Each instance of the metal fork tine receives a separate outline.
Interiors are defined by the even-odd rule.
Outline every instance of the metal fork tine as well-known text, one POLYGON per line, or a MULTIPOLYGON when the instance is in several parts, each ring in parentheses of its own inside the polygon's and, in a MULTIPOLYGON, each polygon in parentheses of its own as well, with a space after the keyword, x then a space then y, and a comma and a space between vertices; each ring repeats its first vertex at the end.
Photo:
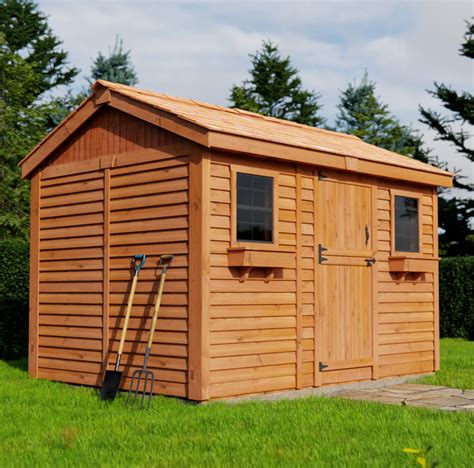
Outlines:
POLYGON ((155 378, 153 371, 151 374, 152 379, 151 380, 151 386, 149 396, 148 405, 148 409, 150 408, 151 404, 152 397, 154 388, 155 378))
POLYGON ((138 396, 138 394, 140 389, 140 385, 142 377, 142 371, 138 371, 138 376, 136 389, 134 395, 133 407, 134 405, 135 407, 138 396))
POLYGON ((147 371, 145 371, 145 381, 142 395, 141 402, 141 406, 143 409, 144 401, 147 389, 149 374, 149 372, 147 371))

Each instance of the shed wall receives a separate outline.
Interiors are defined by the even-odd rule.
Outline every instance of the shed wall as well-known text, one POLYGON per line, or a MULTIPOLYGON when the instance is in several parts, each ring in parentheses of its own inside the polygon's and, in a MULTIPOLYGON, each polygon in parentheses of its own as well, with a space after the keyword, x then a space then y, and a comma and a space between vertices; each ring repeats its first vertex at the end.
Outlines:
POLYGON ((212 153, 211 162, 211 195, 210 348, 210 398, 312 386, 314 377, 314 316, 315 294, 314 271, 315 267, 314 208, 314 170, 290 165, 212 153), (295 253, 295 261, 291 267, 280 269, 277 276, 268 282, 264 281, 264 269, 253 269, 245 282, 239 282, 239 268, 228 268, 227 251, 231 244, 231 164, 239 164, 257 172, 261 170, 270 171, 277 181, 275 208, 278 212, 277 223, 279 248, 295 253))
POLYGON ((156 372, 158 393, 187 397, 188 337, 188 309, 189 145, 187 141, 114 110, 105 110, 96 116, 56 153, 54 160, 40 171, 39 248, 39 312, 36 336, 38 345, 37 376, 67 382, 92 385, 101 384, 105 361, 112 368, 115 359, 125 307, 131 282, 130 257, 140 252, 148 256, 145 268, 141 271, 122 363, 125 367, 124 387, 128 386, 130 372, 141 365, 159 276, 158 262, 159 254, 176 254, 167 278, 150 365, 156 372), (109 345, 113 353, 108 354, 109 345))
POLYGON ((437 259, 437 221, 434 208, 437 195, 431 188, 409 184, 401 184, 378 181, 377 219, 378 223, 378 306, 379 351, 380 377, 394 376, 420 372, 427 372, 435 370, 437 361, 439 332, 437 330, 438 317, 436 313, 437 303, 437 260, 434 260, 434 272, 425 273, 419 282, 414 285, 413 278, 409 276, 397 284, 396 275, 390 273, 388 260, 391 254, 392 241, 391 222, 393 215, 390 202, 390 190, 399 189, 413 192, 421 197, 421 258, 437 259))

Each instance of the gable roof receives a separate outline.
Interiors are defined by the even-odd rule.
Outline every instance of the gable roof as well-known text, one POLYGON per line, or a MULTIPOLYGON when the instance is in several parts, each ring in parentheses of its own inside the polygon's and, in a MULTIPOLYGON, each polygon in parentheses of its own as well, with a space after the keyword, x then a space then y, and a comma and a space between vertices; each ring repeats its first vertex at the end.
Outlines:
POLYGON ((20 162, 25 178, 63 141, 102 106, 109 105, 179 134, 206 147, 236 151, 295 162, 332 167, 394 178, 406 179, 406 175, 414 171, 426 174, 421 183, 451 186, 452 174, 430 165, 366 143, 354 136, 269 117, 238 109, 234 109, 166 95, 106 81, 99 80, 93 86, 94 93, 20 162), (363 163, 372 163, 376 169, 369 171, 369 165, 363 163))

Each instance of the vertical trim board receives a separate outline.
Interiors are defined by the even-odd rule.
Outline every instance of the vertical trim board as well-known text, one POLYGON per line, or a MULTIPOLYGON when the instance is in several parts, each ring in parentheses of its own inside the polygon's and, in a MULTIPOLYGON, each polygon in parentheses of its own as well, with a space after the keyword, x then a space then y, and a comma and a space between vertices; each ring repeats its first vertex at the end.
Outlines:
POLYGON ((110 286, 110 192, 111 188, 110 179, 110 168, 103 170, 104 174, 104 229, 103 240, 104 244, 103 267, 103 303, 102 320, 103 328, 102 335, 103 343, 102 356, 104 371, 107 370, 108 365, 109 353, 109 304, 110 300, 109 296, 110 286))
POLYGON ((303 348, 302 344, 303 334, 302 319, 303 321, 302 312, 303 295, 302 286, 302 231, 301 227, 302 219, 302 196, 301 192, 302 188, 302 183, 301 168, 300 165, 296 165, 296 389, 302 389, 303 357, 303 348))
POLYGON ((209 400, 209 311, 210 245, 209 239, 210 227, 210 156, 209 151, 194 147, 191 152, 189 175, 189 293, 189 351, 188 398, 197 401, 209 400))
POLYGON ((31 179, 31 194, 30 217, 30 280, 29 303, 29 335, 28 358, 28 371, 30 376, 34 378, 38 378, 38 337, 39 291, 39 236, 41 173, 37 172, 31 179))

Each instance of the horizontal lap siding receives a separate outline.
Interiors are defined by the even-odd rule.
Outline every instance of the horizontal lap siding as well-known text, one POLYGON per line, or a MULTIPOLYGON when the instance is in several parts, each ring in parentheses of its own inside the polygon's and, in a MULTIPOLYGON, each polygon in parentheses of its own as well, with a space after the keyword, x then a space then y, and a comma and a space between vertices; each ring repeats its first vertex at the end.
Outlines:
MULTIPOLYGON (((392 235, 390 222, 393 215, 390 208, 390 185, 380 185, 377 192, 378 246, 378 331, 380 377, 434 371, 435 315, 435 279, 433 273, 425 273, 419 282, 415 284, 409 276, 397 284, 395 275, 389 272, 388 259, 390 255, 392 235)), ((427 258, 436 257, 434 250, 436 230, 433 211, 433 196, 430 189, 419 189, 412 186, 397 187, 421 194, 422 257, 427 258)))
POLYGON ((71 382, 99 385, 102 362, 102 318, 103 288, 104 180, 103 173, 93 172, 76 176, 76 182, 70 184, 68 176, 42 180, 40 208, 39 319, 39 341, 38 358, 39 377, 49 378, 71 382))
POLYGON ((300 264, 297 273, 301 282, 301 300, 299 304, 300 310, 300 317, 302 354, 300 366, 301 370, 301 386, 304 387, 314 385, 315 314, 314 314, 316 299, 315 280, 315 248, 316 244, 315 231, 315 219, 316 213, 314 208, 315 204, 314 175, 312 170, 300 169, 301 177, 300 208, 297 214, 300 224, 301 250, 300 264))
MULTIPOLYGON (((235 161, 217 157, 211 163, 211 214, 210 355, 210 397, 214 398, 286 389, 296 388, 298 330, 297 323, 297 268, 279 269, 273 279, 265 283, 263 269, 254 269, 245 281, 239 282, 240 269, 227 267, 227 250, 231 245, 231 174, 230 163, 235 161)), ((314 360, 313 309, 314 305, 313 268, 314 250, 313 246, 314 222, 311 206, 314 194, 311 173, 303 181, 305 188, 303 204, 306 208, 301 236, 303 245, 307 246, 302 264, 301 331, 303 385, 312 385, 314 360)), ((275 206, 278 211, 278 234, 280 247, 296 252, 297 240, 297 229, 296 172, 289 166, 276 168, 275 175, 279 181, 275 206)), ((266 169, 273 170, 273 166, 261 165, 266 169)), ((238 159, 238 164, 245 165, 245 160, 238 159)))
POLYGON ((184 139, 115 110, 106 108, 100 111, 59 148, 46 164, 40 192, 39 335, 39 377, 87 385, 100 385, 103 373, 103 357, 108 354, 109 369, 115 360, 131 280, 130 259, 133 254, 143 253, 148 255, 145 268, 141 271, 122 363, 125 367, 124 389, 128 387, 130 371, 142 365, 148 329, 151 318, 159 274, 158 259, 160 254, 175 254, 167 279, 150 364, 156 375, 155 392, 183 397, 187 396, 188 321, 188 157, 173 154, 188 155, 188 144, 184 139), (110 169, 110 188, 105 187, 105 171, 94 168, 86 172, 85 161, 117 152, 118 166, 110 169), (54 176, 49 167, 78 163, 54 176), (152 157, 136 151, 149 148, 162 149, 152 157), (104 318, 104 296, 108 290, 109 316, 104 318), (108 235, 108 249, 104 248, 104 238, 108 235), (110 191, 110 199, 106 200, 104 194, 110 191), (109 322, 108 335, 103 331, 109 322), (108 342, 110 351, 104 350, 108 342), (104 282, 110 281, 104 290, 104 282))
POLYGON ((149 367, 155 374, 159 393, 186 397, 188 342, 187 326, 188 288, 188 196, 189 165, 187 157, 170 158, 166 167, 156 167, 155 161, 111 170, 110 213, 110 283, 109 287, 110 315, 110 346, 109 369, 113 366, 123 324, 126 305, 133 273, 130 267, 130 256, 136 254, 147 254, 145 266, 140 272, 122 361, 126 383, 134 370, 142 367, 159 279, 159 255, 167 253, 174 254, 175 258, 168 273, 157 324, 149 367))

